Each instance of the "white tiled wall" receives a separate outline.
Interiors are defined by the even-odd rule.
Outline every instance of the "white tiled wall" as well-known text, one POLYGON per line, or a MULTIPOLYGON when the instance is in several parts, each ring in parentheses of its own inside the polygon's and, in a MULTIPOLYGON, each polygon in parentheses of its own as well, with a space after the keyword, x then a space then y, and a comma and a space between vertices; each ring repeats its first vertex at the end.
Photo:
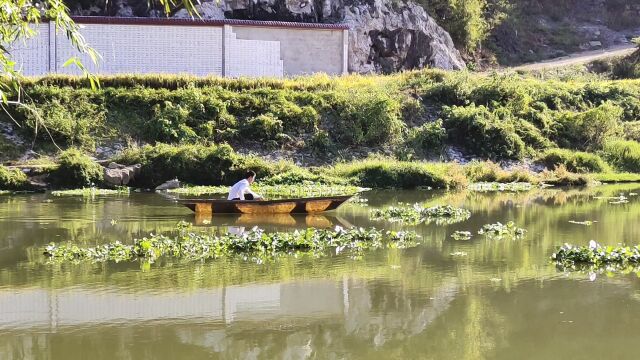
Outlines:
POLYGON ((13 43, 10 49, 11 58, 16 62, 15 68, 28 76, 46 74, 49 70, 49 23, 41 23, 33 28, 37 31, 37 35, 25 41, 20 41, 13 43))
POLYGON ((322 30, 229 25, 219 26, 138 25, 130 24, 81 24, 81 31, 87 42, 102 56, 95 65, 87 56, 77 51, 63 33, 54 34, 54 24, 38 24, 38 35, 24 43, 15 43, 11 55, 24 75, 43 75, 49 73, 79 74, 79 70, 75 66, 62 67, 68 59, 77 56, 92 73, 101 74, 136 73, 186 73, 196 75, 215 75, 231 77, 258 77, 262 76, 277 77, 317 72, 340 74, 344 71, 342 30, 334 31, 322 30))
MULTIPOLYGON (((85 54, 81 56, 83 64, 92 72, 105 74, 126 73, 187 73, 197 75, 222 75, 222 27, 173 26, 86 24, 82 27, 81 31, 88 43, 103 57, 96 66, 85 54)), ((79 54, 64 34, 57 34, 56 39, 56 62, 59 66, 56 72, 63 73, 79 73, 75 67, 60 67, 68 59, 79 54)))

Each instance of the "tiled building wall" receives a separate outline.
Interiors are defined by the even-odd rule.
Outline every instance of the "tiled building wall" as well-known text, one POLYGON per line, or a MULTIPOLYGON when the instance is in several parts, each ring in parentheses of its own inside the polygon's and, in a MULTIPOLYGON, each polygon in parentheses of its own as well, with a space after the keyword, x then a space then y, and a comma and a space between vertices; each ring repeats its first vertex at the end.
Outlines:
POLYGON ((138 73, 186 73, 196 75, 214 75, 232 77, 258 77, 262 76, 277 77, 323 72, 331 74, 341 74, 346 72, 346 53, 343 48, 344 38, 348 32, 341 30, 280 28, 229 25, 213 26, 118 24, 81 24, 81 31, 86 40, 102 56, 95 65, 87 55, 78 53, 64 34, 55 34, 54 24, 43 23, 38 26, 38 35, 24 43, 17 43, 11 53, 24 75, 43 75, 49 73, 77 74, 81 72, 75 66, 62 66, 70 58, 78 56, 90 72, 99 74, 138 73))

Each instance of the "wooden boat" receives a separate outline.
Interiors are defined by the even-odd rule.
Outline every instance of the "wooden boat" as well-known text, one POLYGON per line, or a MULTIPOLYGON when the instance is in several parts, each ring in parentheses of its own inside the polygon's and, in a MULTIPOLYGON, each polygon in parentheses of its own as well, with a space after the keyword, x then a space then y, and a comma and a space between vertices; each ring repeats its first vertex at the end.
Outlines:
POLYGON ((346 195, 344 196, 335 196, 308 198, 282 199, 276 200, 234 200, 212 199, 178 199, 177 202, 187 207, 196 213, 196 215, 221 214, 270 214, 303 213, 315 213, 333 210, 351 198, 354 195, 346 195))

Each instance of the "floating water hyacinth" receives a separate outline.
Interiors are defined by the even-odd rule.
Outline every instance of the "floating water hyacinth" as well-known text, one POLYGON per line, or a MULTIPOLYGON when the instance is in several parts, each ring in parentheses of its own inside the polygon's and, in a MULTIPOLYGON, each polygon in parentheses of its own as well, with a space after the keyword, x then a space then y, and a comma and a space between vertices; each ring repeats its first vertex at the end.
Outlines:
POLYGON ((570 220, 569 223, 581 225, 590 226, 598 222, 596 221, 588 221, 590 220, 584 221, 578 221, 570 220))
POLYGON ((455 240, 461 241, 462 240, 470 240, 472 236, 472 233, 468 231, 456 231, 450 235, 455 240))
POLYGON ((454 252, 450 254, 451 256, 456 257, 464 257, 468 255, 466 252, 458 251, 456 252, 454 252))
POLYGON ((467 220, 471 214, 468 210, 447 205, 441 206, 435 206, 426 208, 417 203, 412 206, 391 207, 384 209, 375 209, 372 214, 372 219, 377 220, 387 220, 393 222, 401 222, 406 224, 415 225, 423 223, 429 223, 434 222, 439 225, 456 223, 467 220))
MULTIPOLYGON (((326 196, 349 195, 368 190, 369 189, 348 185, 332 185, 308 183, 303 184, 289 185, 269 185, 253 184, 252 190, 264 196, 272 198, 275 197, 313 197, 326 196)), ((195 186, 166 190, 170 193, 192 196, 209 195, 218 195, 227 194, 229 190, 229 186, 195 186)))
POLYGON ((97 262, 112 261, 117 262, 139 260, 152 262, 161 257, 171 257, 190 260, 198 260, 237 255, 258 262, 284 254, 309 253, 316 255, 338 254, 344 252, 359 253, 365 250, 381 248, 402 248, 414 246, 417 235, 413 232, 385 232, 372 228, 355 228, 345 229, 337 226, 334 230, 327 230, 310 228, 305 230, 286 233, 268 233, 256 228, 240 235, 233 234, 215 235, 191 232, 188 226, 180 224, 178 228, 178 234, 174 236, 156 235, 134 240, 133 245, 124 244, 119 241, 94 247, 82 247, 72 244, 51 243, 45 247, 44 252, 53 262, 78 261, 92 261, 97 262))
POLYGON ((130 189, 127 187, 118 187, 115 189, 103 189, 92 187, 88 188, 76 189, 68 190, 51 191, 52 196, 75 196, 92 197, 98 195, 127 195, 130 193, 130 189))
POLYGON ((488 224, 484 225, 477 233, 495 239, 500 239, 506 237, 514 238, 518 238, 522 237, 526 234, 526 230, 515 226, 514 222, 510 221, 505 224, 499 222, 494 224, 488 224))
POLYGON ((564 270, 598 271, 602 272, 606 271, 619 272, 640 272, 640 248, 638 245, 634 246, 602 246, 592 239, 588 246, 576 246, 564 243, 551 257, 558 267, 564 270))
POLYGON ((534 187, 531 183, 525 182, 501 183, 493 182, 480 182, 471 184, 468 188, 473 191, 480 192, 515 192, 528 191, 534 188, 534 187))

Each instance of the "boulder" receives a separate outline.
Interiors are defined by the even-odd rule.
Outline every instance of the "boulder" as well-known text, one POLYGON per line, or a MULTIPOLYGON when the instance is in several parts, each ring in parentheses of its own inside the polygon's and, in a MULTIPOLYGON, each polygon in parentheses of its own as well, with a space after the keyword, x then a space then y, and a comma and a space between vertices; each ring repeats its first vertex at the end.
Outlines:
POLYGON ((373 0, 364 2, 357 0, 320 0, 316 1, 280 0, 257 1, 253 0, 225 0, 226 18, 262 20, 272 20, 335 23, 347 24, 350 28, 349 33, 349 71, 358 73, 391 72, 429 67, 434 67, 451 70, 465 68, 465 64, 459 52, 455 47, 449 34, 430 17, 423 7, 412 1, 393 1, 373 0))
POLYGON ((173 189, 181 187, 180 186, 180 181, 177 179, 172 179, 174 180, 170 180, 160 185, 155 188, 156 191, 173 189))
MULTIPOLYGON (((206 2, 202 2, 200 5, 196 5, 196 10, 197 8, 199 14, 202 19, 213 20, 219 20, 225 18, 225 13, 226 7, 224 1, 210 1, 206 2)), ((178 18, 183 18, 188 19, 192 17, 186 9, 181 9, 174 14, 173 17, 178 18)))
POLYGON ((110 163, 104 170, 104 181, 110 185, 121 186, 126 185, 137 176, 140 172, 141 168, 141 164, 126 166, 114 163, 110 163))

